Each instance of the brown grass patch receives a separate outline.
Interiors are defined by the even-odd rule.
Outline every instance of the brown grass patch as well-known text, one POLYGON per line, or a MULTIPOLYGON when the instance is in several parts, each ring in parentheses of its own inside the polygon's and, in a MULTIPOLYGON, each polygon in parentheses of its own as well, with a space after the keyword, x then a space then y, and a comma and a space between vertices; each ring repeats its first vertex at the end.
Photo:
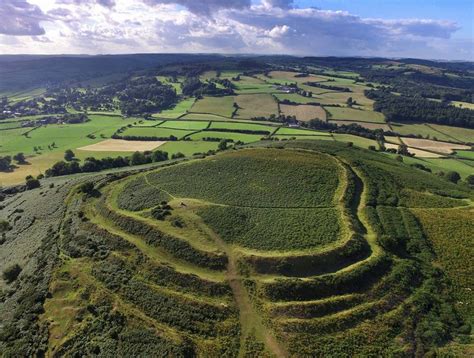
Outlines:
POLYGON ((469 146, 444 142, 437 141, 425 139, 411 138, 402 138, 402 140, 407 146, 435 152, 443 154, 451 154, 455 149, 463 150, 461 149, 468 150, 471 148, 469 146))
POLYGON ((166 143, 166 141, 133 141, 117 139, 109 139, 97 143, 79 148, 77 149, 82 151, 115 152, 124 152, 147 151, 152 150, 166 143))
MULTIPOLYGON (((444 156, 442 155, 437 153, 433 153, 431 152, 409 147, 408 149, 409 153, 413 154, 418 158, 440 158, 444 156)), ((385 142, 387 143, 384 144, 387 149, 398 149, 399 145, 394 144, 385 142)))
POLYGON ((312 119, 316 119, 325 120, 326 118, 326 113, 323 108, 319 106, 307 105, 289 105, 281 104, 280 107, 281 112, 286 116, 295 116, 299 120, 304 121, 308 121, 312 119))

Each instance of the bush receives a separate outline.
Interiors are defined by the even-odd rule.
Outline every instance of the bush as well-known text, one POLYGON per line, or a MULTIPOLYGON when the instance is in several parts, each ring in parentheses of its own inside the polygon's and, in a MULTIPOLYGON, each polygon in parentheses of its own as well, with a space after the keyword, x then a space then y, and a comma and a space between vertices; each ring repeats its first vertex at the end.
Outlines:
POLYGON ((41 185, 39 180, 37 179, 32 178, 28 178, 26 181, 26 188, 27 190, 31 190, 37 188, 39 188, 41 185))
POLYGON ((451 171, 447 173, 446 172, 445 178, 449 181, 453 183, 458 183, 461 178, 459 174, 455 171, 451 171))
POLYGON ((20 273, 21 273, 22 269, 18 264, 14 264, 14 265, 7 267, 3 272, 2 278, 8 283, 10 283, 16 280, 20 273))

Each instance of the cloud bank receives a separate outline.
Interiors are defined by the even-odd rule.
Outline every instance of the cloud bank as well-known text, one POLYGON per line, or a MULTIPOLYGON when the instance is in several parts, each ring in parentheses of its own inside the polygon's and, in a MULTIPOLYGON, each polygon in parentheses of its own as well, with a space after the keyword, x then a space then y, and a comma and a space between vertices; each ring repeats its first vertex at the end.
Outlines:
POLYGON ((304 55, 342 55, 443 58, 450 59, 473 59, 472 39, 453 39, 453 35, 460 29, 456 22, 445 20, 402 18, 398 19, 366 18, 344 11, 333 11, 309 7, 301 8, 295 6, 293 0, 262 0, 257 3, 246 0, 57 0, 1 0, 0 5, 0 18, 4 19, 0 24, 0 53, 92 53, 157 52, 189 52, 270 53, 304 55))

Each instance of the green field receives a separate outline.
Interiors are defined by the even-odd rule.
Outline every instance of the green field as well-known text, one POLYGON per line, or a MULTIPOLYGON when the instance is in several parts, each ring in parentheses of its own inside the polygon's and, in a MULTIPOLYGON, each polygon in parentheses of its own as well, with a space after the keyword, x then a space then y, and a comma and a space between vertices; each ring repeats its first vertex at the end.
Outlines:
POLYGON ((452 140, 458 141, 453 138, 439 131, 434 130, 432 126, 427 124, 406 124, 390 123, 393 129, 393 131, 402 135, 407 135, 411 134, 424 136, 424 138, 433 139, 435 138, 439 140, 446 141, 454 141, 452 140))
POLYGON ((380 123, 384 123, 385 121, 383 114, 378 112, 362 110, 344 107, 324 107, 330 113, 330 119, 339 120, 347 120, 360 121, 380 123))
POLYGON ((295 103, 302 104, 318 102, 317 98, 311 97, 305 97, 295 93, 288 93, 290 94, 284 93, 275 93, 274 95, 279 101, 288 100, 295 103))
POLYGON ((235 101, 239 107, 235 117, 241 119, 250 119, 258 117, 268 117, 273 114, 274 115, 278 115, 278 105, 275 99, 269 94, 260 94, 256 95, 240 95, 235 97, 235 101))
POLYGON ((162 118, 177 118, 187 113, 193 105, 196 99, 192 98, 188 98, 183 100, 176 104, 174 108, 162 111, 162 112, 153 115, 153 117, 162 118))
POLYGON ((240 141, 244 143, 250 143, 258 141, 264 136, 262 135, 250 134, 231 132, 207 131, 203 131, 196 133, 192 134, 189 138, 193 140, 203 140, 203 138, 208 138, 229 139, 235 142, 240 141))
POLYGON ((129 127, 120 135, 124 136, 139 137, 148 137, 167 138, 171 136, 181 139, 186 136, 194 132, 193 130, 177 129, 173 129, 157 127, 150 127, 152 128, 144 127, 129 127))
POLYGON ((241 76, 241 81, 233 81, 237 88, 235 93, 239 94, 260 94, 278 92, 274 87, 274 86, 259 79, 247 76, 241 76))
POLYGON ((284 127, 280 127, 275 134, 276 135, 289 135, 302 136, 307 135, 312 136, 310 135, 327 136, 331 136, 331 134, 327 132, 322 132, 318 131, 301 129, 284 127))
POLYGON ((223 97, 205 97, 202 99, 197 100, 190 110, 190 112, 197 113, 212 114, 225 117, 231 117, 234 110, 233 103, 234 105, 234 98, 231 96, 225 96, 223 97))
POLYGON ((0 150, 0 155, 11 155, 22 152, 28 155, 35 154, 34 147, 40 148, 39 152, 43 153, 56 152, 63 152, 67 149, 73 149, 95 143, 103 140, 103 136, 108 139, 118 128, 138 122, 134 118, 126 119, 119 117, 91 115, 89 122, 79 124, 49 125, 39 127, 35 129, 29 128, 30 131, 27 137, 20 134, 25 132, 25 129, 8 130, 9 135, 6 139, 3 135, 0 140, 1 145, 0 150), (54 142, 56 147, 49 149, 47 147, 54 142), (88 138, 87 135, 92 135, 96 138, 88 138))
POLYGON ((196 153, 205 153, 211 150, 216 150, 219 143, 218 142, 196 141, 170 141, 159 147, 158 150, 162 150, 167 152, 171 155, 179 152, 185 154, 186 156, 190 156, 196 153))
POLYGON ((210 126, 209 128, 214 129, 218 129, 241 130, 263 131, 267 131, 269 134, 275 130, 276 126, 263 125, 250 123, 236 122, 222 122, 212 121, 210 126))
POLYGON ((172 120, 167 120, 169 121, 165 121, 158 126, 161 128, 167 128, 176 129, 191 130, 196 131, 194 130, 199 130, 207 128, 209 124, 209 122, 203 121, 198 121, 172 120))
POLYGON ((375 146, 376 149, 377 147, 377 142, 374 140, 366 138, 348 134, 344 134, 334 133, 333 136, 336 141, 348 143, 348 142, 352 142, 355 146, 366 149, 370 146, 375 146))
POLYGON ((474 151, 458 150, 455 153, 456 156, 460 158, 466 159, 470 159, 474 160, 474 151))

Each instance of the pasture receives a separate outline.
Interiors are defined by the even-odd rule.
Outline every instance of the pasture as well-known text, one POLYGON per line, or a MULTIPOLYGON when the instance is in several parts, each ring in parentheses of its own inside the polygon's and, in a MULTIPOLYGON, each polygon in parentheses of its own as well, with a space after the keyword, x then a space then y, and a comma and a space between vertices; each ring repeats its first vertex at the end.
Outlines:
POLYGON ((269 94, 258 94, 254 95, 239 95, 235 97, 235 101, 239 107, 235 116, 235 118, 242 119, 250 119, 258 117, 264 117, 268 118, 272 114, 276 116, 278 115, 278 105, 275 99, 269 94))
POLYGON ((240 141, 244 143, 250 143, 260 141, 264 135, 249 134, 232 132, 207 131, 202 131, 193 134, 188 137, 192 140, 205 140, 206 138, 221 139, 227 139, 231 140, 235 142, 240 141))
POLYGON ((295 128, 281 127, 276 131, 275 135, 279 136, 283 135, 287 135, 306 136, 304 135, 312 136, 316 135, 321 136, 331 136, 331 134, 327 132, 318 131, 303 129, 295 128))
POLYGON ((168 120, 163 122, 157 127, 163 128, 176 129, 191 130, 195 131, 196 130, 201 130, 206 128, 210 125, 208 121, 197 121, 175 120, 168 120))
POLYGON ((163 118, 167 119, 168 118, 172 119, 177 118, 186 114, 191 108, 195 102, 195 98, 189 98, 183 100, 179 102, 171 109, 165 110, 159 113, 153 114, 153 117, 159 118, 163 118))
POLYGON ((278 99, 276 100, 282 101, 287 100, 296 103, 300 104, 315 103, 319 101, 313 97, 305 97, 301 95, 294 93, 275 93, 274 96, 278 99))
POLYGON ((385 119, 383 114, 378 112, 362 110, 353 108, 343 107, 334 107, 326 106, 325 109, 329 112, 330 116, 329 119, 336 120, 348 120, 365 122, 380 123, 385 123, 385 119))
POLYGON ((137 137, 148 138, 165 138, 176 137, 177 139, 181 139, 186 136, 193 133, 193 130, 177 129, 173 129, 157 127, 141 127, 135 126, 137 127, 130 127, 125 129, 121 134, 121 136, 137 137))
POLYGON ((196 101, 190 110, 190 112, 195 113, 211 114, 231 118, 234 111, 234 98, 231 96, 224 96, 222 97, 205 97, 196 101))
POLYGON ((297 120, 304 121, 308 121, 314 119, 326 120, 326 113, 324 109, 320 106, 306 105, 288 105, 280 104, 280 110, 283 115, 288 116, 295 116, 297 120))

